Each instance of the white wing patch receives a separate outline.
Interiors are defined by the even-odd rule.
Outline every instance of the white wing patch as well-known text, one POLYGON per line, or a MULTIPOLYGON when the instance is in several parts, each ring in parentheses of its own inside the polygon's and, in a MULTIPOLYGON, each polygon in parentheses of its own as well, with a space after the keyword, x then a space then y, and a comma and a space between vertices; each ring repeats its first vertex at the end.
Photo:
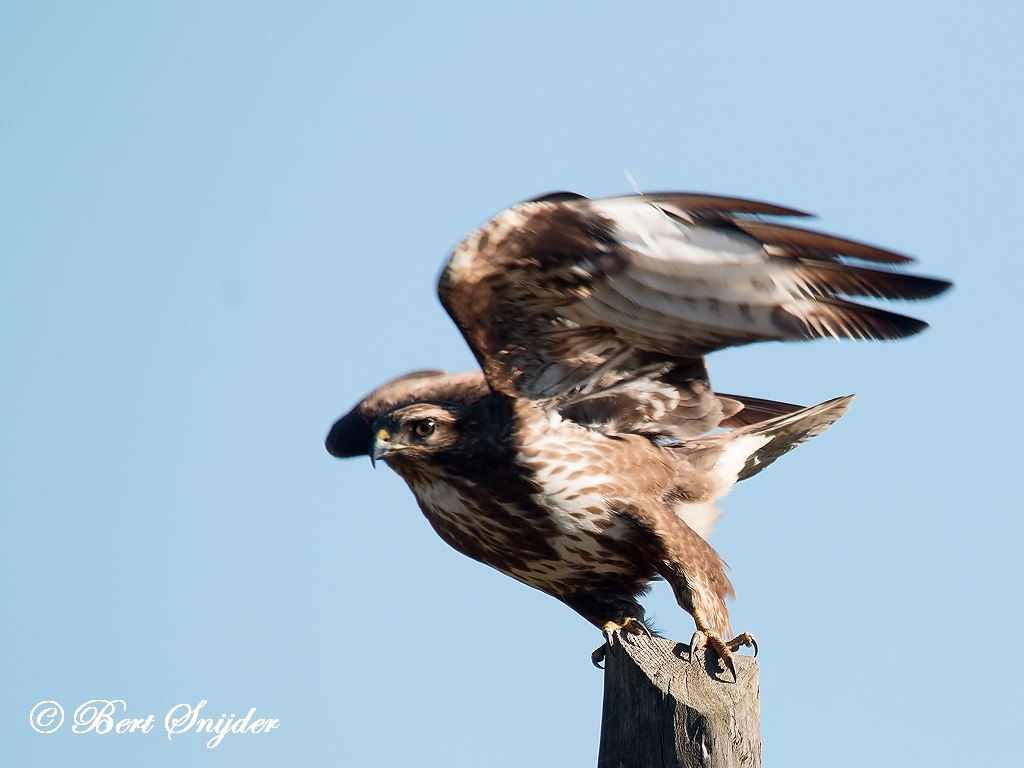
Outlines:
POLYGON ((718 456, 714 465, 707 474, 712 481, 707 498, 700 502, 679 502, 674 507, 674 512, 693 530, 705 540, 712 534, 714 525, 721 518, 721 511, 714 503, 725 496, 737 482, 739 474, 748 459, 771 440, 770 436, 754 434, 746 434, 729 441, 718 456))
POLYGON ((615 198, 590 202, 592 208, 615 223, 617 239, 636 253, 657 262, 662 262, 667 270, 664 274, 674 274, 673 262, 680 263, 716 265, 725 264, 758 264, 764 261, 764 252, 760 242, 743 233, 705 226, 698 227, 688 226, 674 220, 658 207, 639 198, 615 198))
POLYGON ((792 332, 777 326, 774 314, 781 309, 801 318, 816 307, 813 290, 800 275, 796 261, 772 256, 757 239, 739 230, 706 223, 691 225, 672 217, 656 205, 635 197, 591 202, 591 206, 614 224, 616 239, 630 250, 633 259, 623 272, 610 276, 585 300, 565 313, 583 323, 605 323, 620 330, 620 335, 642 346, 668 352, 680 348, 680 338, 713 348, 754 338, 780 339, 792 332))

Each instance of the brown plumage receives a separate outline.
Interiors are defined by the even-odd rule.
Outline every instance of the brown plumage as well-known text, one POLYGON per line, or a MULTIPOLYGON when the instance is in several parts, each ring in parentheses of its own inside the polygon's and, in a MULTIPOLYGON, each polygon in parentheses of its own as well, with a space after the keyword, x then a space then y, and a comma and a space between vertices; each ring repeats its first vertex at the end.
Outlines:
POLYGON ((803 213, 759 202, 672 192, 593 201, 565 192, 513 206, 465 238, 453 251, 437 287, 442 303, 465 337, 483 370, 452 375, 432 370, 406 375, 379 388, 333 426, 326 447, 336 457, 364 455, 383 460, 405 479, 434 530, 453 548, 561 600, 600 628, 645 616, 637 601, 653 579, 662 576, 725 661, 734 650, 725 599, 733 594, 722 560, 704 539, 717 515, 714 505, 738 480, 748 478, 843 415, 851 398, 839 398, 811 408, 712 392, 702 356, 716 349, 766 340, 805 340, 824 336, 894 340, 925 329, 922 322, 844 298, 924 299, 948 289, 948 282, 847 262, 851 260, 892 265, 911 261, 898 253, 758 218, 803 213))

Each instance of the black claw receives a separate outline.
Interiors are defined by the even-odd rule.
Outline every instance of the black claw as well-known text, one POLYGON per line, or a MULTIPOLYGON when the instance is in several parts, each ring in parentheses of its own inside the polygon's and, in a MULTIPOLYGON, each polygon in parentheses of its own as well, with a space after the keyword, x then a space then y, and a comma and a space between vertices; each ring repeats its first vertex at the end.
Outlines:
POLYGON ((697 641, 699 635, 699 631, 695 631, 691 637, 690 642, 690 657, 689 661, 692 664, 696 658, 697 641))
POLYGON ((734 679, 734 682, 738 681, 738 677, 733 659, 732 659, 731 655, 721 656, 720 659, 723 663, 724 668, 730 672, 731 672, 734 679))
POLYGON ((593 651, 591 655, 591 660, 594 666, 599 669, 605 669, 601 662, 602 662, 606 659, 607 649, 607 645, 603 644, 593 651))
POLYGON ((753 657, 757 658, 758 652, 758 645, 755 639, 751 636, 751 644, 753 648, 753 657))

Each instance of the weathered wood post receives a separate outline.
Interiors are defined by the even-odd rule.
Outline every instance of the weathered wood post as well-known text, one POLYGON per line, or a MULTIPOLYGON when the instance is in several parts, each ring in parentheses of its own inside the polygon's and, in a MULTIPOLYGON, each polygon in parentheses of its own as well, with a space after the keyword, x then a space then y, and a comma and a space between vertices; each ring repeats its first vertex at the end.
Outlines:
POLYGON ((737 679, 734 683, 731 674, 719 672, 714 655, 708 660, 703 649, 696 649, 691 663, 691 648, 685 644, 647 634, 611 633, 605 651, 604 697, 598 768, 761 768, 758 665, 750 656, 735 656, 737 679))

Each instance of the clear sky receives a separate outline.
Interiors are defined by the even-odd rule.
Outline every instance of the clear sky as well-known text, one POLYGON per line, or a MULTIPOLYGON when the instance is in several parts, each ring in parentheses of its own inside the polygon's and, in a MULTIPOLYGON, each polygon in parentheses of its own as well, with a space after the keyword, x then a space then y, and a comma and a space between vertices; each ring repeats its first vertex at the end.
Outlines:
MULTIPOLYGON (((452 244, 505 205, 559 188, 596 196, 630 192, 627 171, 644 191, 680 189, 760 198, 817 212, 816 227, 920 256, 919 272, 954 279, 957 289, 938 301, 908 308, 934 326, 908 343, 767 345, 714 355, 709 366, 717 389, 808 404, 852 392, 859 398, 840 424, 734 491, 712 542, 734 569, 733 626, 759 638, 765 765, 805 766, 1010 765, 1019 755, 1021 663, 1020 343, 1016 320, 1024 262, 1021 252, 1024 16, 1019 3, 324 3, 28 3, 0 5, 0 763, 7 765, 591 766, 596 761, 602 678, 588 660, 601 635, 561 604, 453 552, 432 533, 398 476, 365 460, 335 461, 321 446, 331 422, 382 380, 418 367, 471 368, 473 359, 434 296, 434 280, 452 244), (212 750, 193 732, 168 741, 162 721, 173 705, 206 701, 205 713, 280 719, 273 732, 230 736, 212 750), (89 699, 124 699, 128 717, 156 716, 152 733, 72 734, 72 712, 89 699), (28 712, 43 699, 60 702, 69 720, 50 736, 31 730, 28 712)), ((662 587, 648 601, 663 632, 686 641, 693 624, 662 587)))

